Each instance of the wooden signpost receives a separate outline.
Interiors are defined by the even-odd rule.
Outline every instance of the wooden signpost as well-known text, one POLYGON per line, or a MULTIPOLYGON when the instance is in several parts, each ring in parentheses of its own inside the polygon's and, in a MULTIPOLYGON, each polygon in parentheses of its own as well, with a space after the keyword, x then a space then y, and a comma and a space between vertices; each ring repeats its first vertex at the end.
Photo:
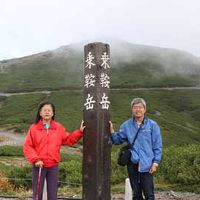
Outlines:
POLYGON ((111 163, 111 145, 109 124, 110 118, 110 108, 111 104, 110 95, 110 48, 108 44, 98 43, 90 43, 84 47, 84 96, 83 100, 84 112, 83 116, 86 127, 84 131, 83 144, 83 200, 111 200, 110 187, 111 163))

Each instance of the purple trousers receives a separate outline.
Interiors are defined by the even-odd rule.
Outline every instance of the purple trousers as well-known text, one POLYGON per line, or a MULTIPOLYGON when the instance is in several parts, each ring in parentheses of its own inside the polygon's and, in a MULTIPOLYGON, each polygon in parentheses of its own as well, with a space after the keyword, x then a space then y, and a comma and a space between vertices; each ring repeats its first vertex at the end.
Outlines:
POLYGON ((33 195, 33 200, 42 200, 44 183, 44 182, 46 178, 47 188, 47 199, 50 200, 57 200, 57 192, 58 174, 59 174, 58 170, 58 166, 48 167, 49 168, 43 167, 41 171, 41 172, 39 188, 39 199, 37 199, 38 187, 38 183, 39 167, 37 167, 33 166, 32 171, 32 177, 33 195))

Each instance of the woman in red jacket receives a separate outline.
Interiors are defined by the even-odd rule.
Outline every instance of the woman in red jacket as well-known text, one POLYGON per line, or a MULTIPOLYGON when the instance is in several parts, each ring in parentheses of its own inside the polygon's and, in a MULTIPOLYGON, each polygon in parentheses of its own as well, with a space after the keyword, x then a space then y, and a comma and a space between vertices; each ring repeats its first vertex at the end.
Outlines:
POLYGON ((61 145, 72 145, 78 142, 83 135, 83 131, 85 127, 82 121, 79 129, 71 133, 66 132, 64 126, 54 121, 55 115, 55 107, 52 103, 48 102, 44 102, 39 105, 38 111, 36 117, 35 123, 31 125, 26 137, 23 148, 24 154, 26 158, 33 166, 32 170, 33 192, 33 200, 42 200, 42 196, 45 177, 47 182, 47 192, 48 200, 57 200, 57 193, 58 171, 58 164, 60 160, 60 151, 61 145), (39 178, 41 180, 38 182, 39 178))

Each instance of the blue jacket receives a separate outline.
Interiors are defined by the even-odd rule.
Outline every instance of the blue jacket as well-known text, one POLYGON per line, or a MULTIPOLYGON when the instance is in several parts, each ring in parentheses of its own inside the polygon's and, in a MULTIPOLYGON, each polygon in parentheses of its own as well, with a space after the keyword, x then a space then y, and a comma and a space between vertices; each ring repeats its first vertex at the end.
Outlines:
MULTIPOLYGON (((156 122, 148 118, 145 118, 145 119, 138 134, 137 138, 134 145, 132 146, 131 151, 132 156, 131 157, 131 161, 136 164, 137 162, 139 165, 139 171, 142 172, 149 172, 150 169, 153 163, 158 163, 161 161, 162 151, 162 140, 161 136, 160 129, 156 122)), ((116 132, 111 135, 111 139, 113 144, 121 144, 124 142, 131 144, 135 136, 138 129, 137 123, 133 117, 123 123, 120 127, 120 128, 119 132, 116 132)))

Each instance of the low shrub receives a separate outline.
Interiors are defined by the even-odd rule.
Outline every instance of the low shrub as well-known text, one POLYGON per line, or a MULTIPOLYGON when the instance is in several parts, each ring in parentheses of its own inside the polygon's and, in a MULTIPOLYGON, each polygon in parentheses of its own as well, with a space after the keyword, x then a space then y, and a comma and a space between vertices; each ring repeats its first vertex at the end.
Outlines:
MULTIPOLYGON (((162 162, 159 165, 158 171, 155 175, 155 181, 158 186, 159 184, 159 189, 166 188, 165 186, 173 190, 187 191, 199 193, 200 183, 200 145, 186 145, 180 147, 174 146, 168 147, 164 149, 162 162)), ((68 156, 62 155, 63 159, 59 166, 60 170, 59 181, 61 182, 60 186, 62 186, 62 181, 65 186, 66 185, 78 186, 82 184, 82 156, 72 155, 68 156)), ((31 166, 29 165, 15 166, 7 165, 0 163, 0 171, 9 181, 5 181, 5 188, 4 190, 12 188, 31 188, 31 180, 32 176, 31 171, 31 166)), ((116 187, 119 185, 124 185, 124 182, 127 175, 126 167, 120 167, 117 163, 117 158, 118 146, 113 146, 112 150, 111 163, 111 183, 112 187, 116 187)))
POLYGON ((9 183, 8 179, 6 177, 3 173, 0 172, 0 193, 7 193, 13 191, 14 187, 11 183, 9 183))
POLYGON ((163 159, 160 165, 159 166, 159 171, 157 175, 157 176, 161 176, 168 182, 172 184, 179 184, 192 189, 192 185, 200 185, 200 153, 199 155, 200 149, 200 145, 186 145, 188 146, 176 147, 169 147, 165 149, 163 155, 163 159))
POLYGON ((3 145, 5 146, 0 146, 0 156, 23 156, 23 153, 22 146, 15 146, 3 145))

